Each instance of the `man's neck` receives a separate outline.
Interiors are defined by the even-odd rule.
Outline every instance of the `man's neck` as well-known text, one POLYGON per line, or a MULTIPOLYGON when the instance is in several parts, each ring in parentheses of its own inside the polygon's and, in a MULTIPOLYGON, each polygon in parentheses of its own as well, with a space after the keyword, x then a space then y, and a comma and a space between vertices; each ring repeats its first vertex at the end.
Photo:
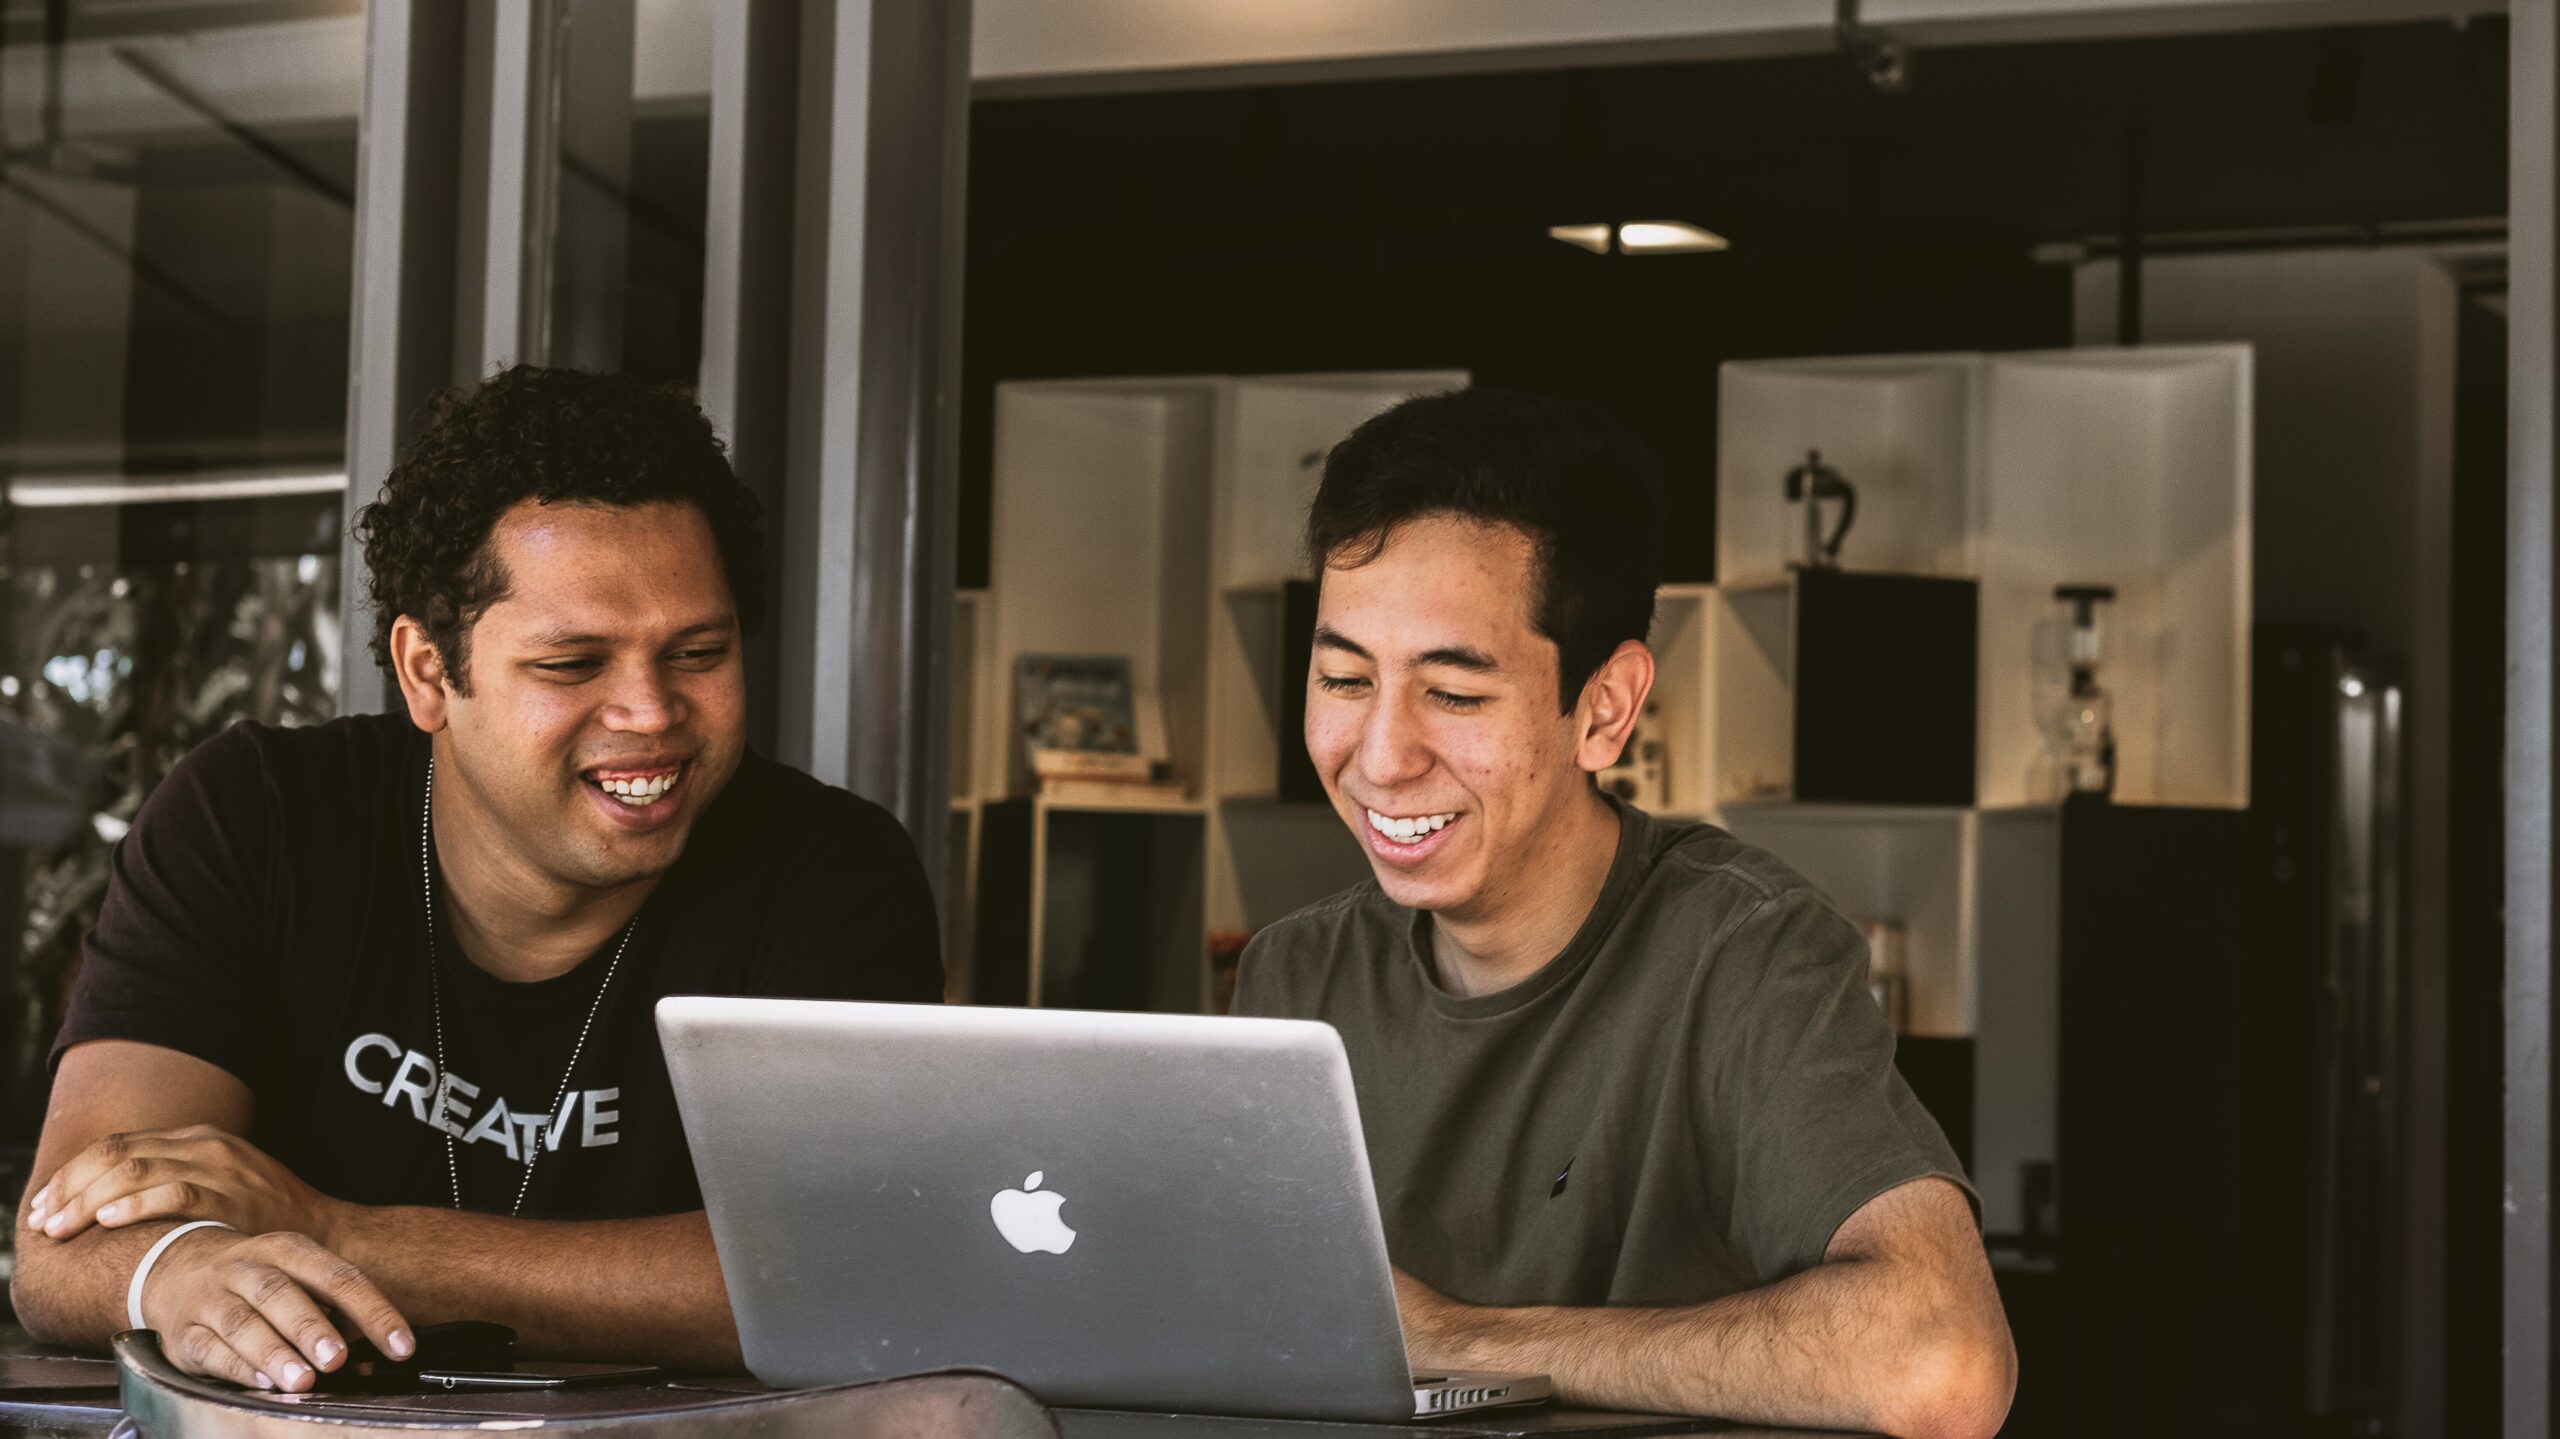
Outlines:
POLYGON ((1444 988, 1461 997, 1495 993, 1526 980, 1563 952, 1595 908, 1614 863, 1621 835, 1617 812, 1594 790, 1575 798, 1557 823, 1542 827, 1546 842, 1512 869, 1516 877, 1510 890, 1487 895, 1466 910, 1435 914, 1432 928, 1435 969, 1444 988))
POLYGON ((437 917, 446 939, 476 966, 502 980, 521 983, 553 978, 573 969, 627 923, 655 886, 656 875, 605 891, 564 881, 528 861, 498 824, 474 803, 467 788, 448 765, 437 774, 432 812, 436 854, 444 888, 437 917))

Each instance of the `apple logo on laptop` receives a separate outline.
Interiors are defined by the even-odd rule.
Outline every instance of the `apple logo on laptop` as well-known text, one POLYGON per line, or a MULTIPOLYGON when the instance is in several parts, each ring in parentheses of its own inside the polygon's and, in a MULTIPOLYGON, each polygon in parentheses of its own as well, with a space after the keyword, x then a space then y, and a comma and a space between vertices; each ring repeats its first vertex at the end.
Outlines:
POLYGON ((1040 1190, 1046 1171, 1033 1171, 1020 1189, 1003 1189, 991 1200, 991 1216, 1002 1237, 1019 1252, 1066 1253, 1078 1234, 1064 1222, 1058 1213, 1066 1197, 1055 1191, 1040 1190))

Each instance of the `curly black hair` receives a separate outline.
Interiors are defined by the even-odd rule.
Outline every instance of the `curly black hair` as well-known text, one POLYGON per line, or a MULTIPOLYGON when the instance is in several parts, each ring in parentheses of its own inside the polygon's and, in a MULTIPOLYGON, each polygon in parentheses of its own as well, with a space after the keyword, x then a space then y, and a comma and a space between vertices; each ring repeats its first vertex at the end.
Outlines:
POLYGON ((743 629, 762 619, 765 577, 759 501, 732 471, 723 445, 692 398, 678 390, 621 375, 517 364, 475 385, 444 390, 433 401, 427 424, 392 467, 379 498, 359 510, 352 529, 364 552, 373 619, 372 650, 378 663, 390 667, 390 636, 397 616, 410 615, 423 626, 457 692, 467 694, 468 634, 481 615, 508 593, 510 579, 487 544, 498 518, 522 500, 637 505, 670 500, 695 504, 708 519, 743 629))

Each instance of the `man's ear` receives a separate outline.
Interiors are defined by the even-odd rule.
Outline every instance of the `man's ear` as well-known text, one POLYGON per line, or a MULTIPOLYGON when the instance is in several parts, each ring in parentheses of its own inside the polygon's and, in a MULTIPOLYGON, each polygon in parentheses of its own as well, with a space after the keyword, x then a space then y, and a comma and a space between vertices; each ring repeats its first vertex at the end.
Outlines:
POLYGON ((1656 676, 1655 659, 1646 643, 1636 640, 1623 641, 1586 683, 1576 711, 1581 733, 1576 752, 1576 763, 1587 772, 1596 773, 1616 763, 1636 726, 1656 676))
POLYGON ((421 624, 405 613, 396 619, 390 636, 391 667, 414 726, 430 735, 446 728, 452 689, 447 683, 442 658, 421 624))

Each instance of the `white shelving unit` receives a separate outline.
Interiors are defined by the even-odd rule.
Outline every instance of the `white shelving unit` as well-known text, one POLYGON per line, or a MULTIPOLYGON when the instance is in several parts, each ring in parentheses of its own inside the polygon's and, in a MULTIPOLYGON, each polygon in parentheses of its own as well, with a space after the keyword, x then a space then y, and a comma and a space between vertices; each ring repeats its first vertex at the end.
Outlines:
MULTIPOLYGON (((1430 372, 1017 382, 998 386, 989 588, 965 607, 968 658, 956 668, 973 693, 954 702, 969 727, 954 792, 972 814, 965 863, 971 897, 986 892, 985 841, 992 807, 1030 790, 1012 730, 1011 664, 1022 653, 1126 654, 1134 688, 1160 708, 1179 799, 1155 804, 1056 804, 1038 800, 998 823, 1028 822, 1028 1002, 1067 1002, 1103 983, 1115 1001, 1181 1009, 1209 1003, 1208 934, 1257 927, 1366 876, 1358 844, 1325 807, 1277 801, 1281 685, 1304 680, 1282 674, 1282 583, 1305 572, 1298 536, 1328 449, 1364 419, 1408 396, 1464 386, 1463 372, 1430 372), (1159 915, 1120 914, 1127 894, 1142 894, 1159 915), (1103 973, 1122 960, 1144 983, 1103 973)), ((981 996, 976 932, 965 956, 954 939, 953 993, 981 996)))
POLYGON ((2251 588, 2251 350, 2246 344, 2063 351, 1995 357, 1983 370, 1981 446, 1976 464, 1975 524, 1983 613, 1980 803, 1998 807, 2052 798, 2040 779, 2037 706, 2067 684, 2066 633, 2051 595, 2057 583, 2113 584, 2104 679, 2112 694, 2120 757, 2116 797, 2127 803, 2241 808, 2248 803, 2251 588))
POLYGON ((2059 781, 2037 717, 2065 691, 2067 636, 2051 591, 2060 583, 2112 584, 2103 679, 2113 696, 2120 757, 2116 796, 2125 803, 2245 807, 2248 797, 2251 433, 2251 349, 2243 344, 1735 362, 1721 374, 1718 474, 1719 574, 1726 601, 1714 706, 1729 739, 1716 757, 1720 797, 1752 793, 1750 770, 1784 747, 1763 730, 1785 724, 1783 573, 1802 545, 1780 481, 1814 449, 1856 486, 1858 513, 1842 555, 1857 570, 1972 577, 1980 583, 1977 805, 2006 808, 2060 799, 2059 781))
POLYGON ((1982 354, 1833 358, 1729 363, 1720 373, 1716 575, 1727 589, 1757 588, 1782 581, 1789 562, 1803 560, 1801 521, 1783 497, 1781 478, 1815 451, 1856 485, 1858 511, 1844 554, 1855 568, 1921 574, 1972 574, 1971 458, 1978 450, 1982 354))
POLYGON ((2057 1160, 2060 975, 2057 959, 2061 918, 2061 811, 2052 807, 1977 811, 1970 816, 1966 848, 1972 869, 1969 953, 1977 959, 1970 987, 1975 1070, 1974 1137, 1971 1173, 1982 1200, 1985 1228, 1992 1233, 2022 1232, 2021 1181, 2028 1166, 2057 1160))
POLYGON ((1651 641, 1656 660, 1654 699, 1659 708, 1658 724, 1671 748, 1665 776, 1669 802, 1662 811, 1666 816, 1693 819, 1710 817, 1716 809, 1715 781, 1708 760, 1716 751, 1716 642, 1712 632, 1724 610, 1715 586, 1703 584, 1664 585, 1658 592, 1651 641))
POLYGON ((972 797, 987 798, 1028 792, 1022 750, 1012 739, 1010 676, 1014 656, 1030 653, 1126 655, 1135 691, 1160 705, 1175 773, 1196 794, 1201 783, 1206 723, 1205 651, 1210 457, 1216 395, 1213 384, 1187 381, 1111 380, 1004 385, 998 388, 993 458, 995 486, 988 589, 979 620, 985 651, 973 749, 972 797))

